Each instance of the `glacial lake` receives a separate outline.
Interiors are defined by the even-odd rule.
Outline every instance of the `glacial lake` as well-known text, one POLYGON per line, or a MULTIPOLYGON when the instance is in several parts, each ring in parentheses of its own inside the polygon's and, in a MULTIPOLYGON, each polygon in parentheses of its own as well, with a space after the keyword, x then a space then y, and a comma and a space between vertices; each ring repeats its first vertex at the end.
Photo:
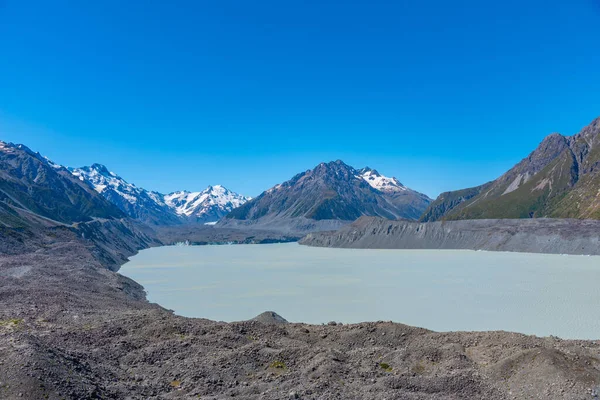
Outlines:
POLYGON ((144 285, 150 300, 181 315, 229 322, 249 319, 267 310, 275 311, 291 322, 324 323, 331 321, 350 323, 367 321, 390 320, 437 331, 457 331, 504 330, 544 336, 555 335, 563 338, 600 339, 600 257, 572 256, 452 250, 366 250, 318 248, 289 244, 247 245, 180 246, 154 248, 142 251, 121 268, 120 273, 144 285))

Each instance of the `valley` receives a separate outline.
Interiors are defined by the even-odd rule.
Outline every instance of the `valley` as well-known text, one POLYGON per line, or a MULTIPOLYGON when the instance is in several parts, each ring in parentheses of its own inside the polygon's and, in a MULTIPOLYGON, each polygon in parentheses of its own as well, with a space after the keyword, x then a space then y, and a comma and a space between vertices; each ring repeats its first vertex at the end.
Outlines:
POLYGON ((179 191, 167 195, 139 188, 99 164, 76 169, 62 167, 22 145, 0 142, 0 398, 101 399, 243 398, 254 399, 304 398, 499 399, 530 398, 595 399, 600 391, 600 349, 596 340, 595 289, 599 234, 595 204, 596 148, 600 134, 597 120, 572 138, 552 134, 536 151, 498 180, 470 189, 446 193, 434 200, 371 168, 356 169, 341 161, 323 162, 250 199, 215 184, 200 192, 179 191), (209 286, 203 296, 153 296, 170 271, 177 271, 187 288, 209 286), (282 313, 282 318, 268 312, 256 320, 252 319, 266 309, 282 313), (173 260, 187 252, 191 255, 178 266, 173 260), (457 313, 452 301, 462 301, 464 313, 457 313), (422 325, 431 330, 402 324, 422 325))

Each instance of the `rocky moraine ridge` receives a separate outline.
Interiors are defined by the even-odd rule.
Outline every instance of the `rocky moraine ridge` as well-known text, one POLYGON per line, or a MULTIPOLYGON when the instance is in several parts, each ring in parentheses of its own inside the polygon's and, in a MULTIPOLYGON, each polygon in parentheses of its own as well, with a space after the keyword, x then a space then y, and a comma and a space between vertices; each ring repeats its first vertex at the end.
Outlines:
POLYGON ((509 219, 493 220, 446 221, 423 223, 411 221, 392 221, 379 218, 364 217, 336 231, 309 233, 300 240, 301 244, 320 247, 377 249, 458 249, 556 254, 585 255, 600 255, 600 221, 593 220, 545 219, 514 220, 509 219))

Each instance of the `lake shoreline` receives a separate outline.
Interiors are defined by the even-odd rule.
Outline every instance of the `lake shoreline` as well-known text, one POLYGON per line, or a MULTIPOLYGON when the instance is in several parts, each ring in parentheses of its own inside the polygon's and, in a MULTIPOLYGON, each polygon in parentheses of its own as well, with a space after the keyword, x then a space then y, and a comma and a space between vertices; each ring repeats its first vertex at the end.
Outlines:
POLYGON ((293 321, 318 324, 333 320, 348 323, 377 320, 391 320, 439 331, 475 331, 504 330, 544 336, 553 335, 566 338, 595 339, 595 333, 600 331, 600 315, 590 306, 599 302, 592 283, 600 280, 600 270, 597 257, 549 255, 545 254, 462 250, 326 249, 289 243, 264 246, 244 245, 155 248, 143 251, 122 267, 121 273, 142 284, 148 292, 148 299, 187 317, 200 317, 224 321, 238 321, 247 319, 267 309, 275 309, 293 321))

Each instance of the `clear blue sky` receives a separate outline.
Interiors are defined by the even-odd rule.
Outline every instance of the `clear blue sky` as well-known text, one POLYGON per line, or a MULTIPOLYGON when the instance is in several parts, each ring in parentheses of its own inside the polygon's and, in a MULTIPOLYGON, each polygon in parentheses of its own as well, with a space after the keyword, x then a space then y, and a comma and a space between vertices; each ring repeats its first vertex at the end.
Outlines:
POLYGON ((64 165, 77 166, 100 162, 138 186, 165 192, 181 189, 198 190, 217 183, 251 196, 318 163, 339 158, 356 167, 369 166, 435 198, 442 191, 477 185, 496 177, 528 154, 548 134, 555 131, 571 135, 600 114, 600 5, 596 0, 414 1, 347 0, 197 1, 48 1, 0 0, 0 139, 25 144, 64 165))

